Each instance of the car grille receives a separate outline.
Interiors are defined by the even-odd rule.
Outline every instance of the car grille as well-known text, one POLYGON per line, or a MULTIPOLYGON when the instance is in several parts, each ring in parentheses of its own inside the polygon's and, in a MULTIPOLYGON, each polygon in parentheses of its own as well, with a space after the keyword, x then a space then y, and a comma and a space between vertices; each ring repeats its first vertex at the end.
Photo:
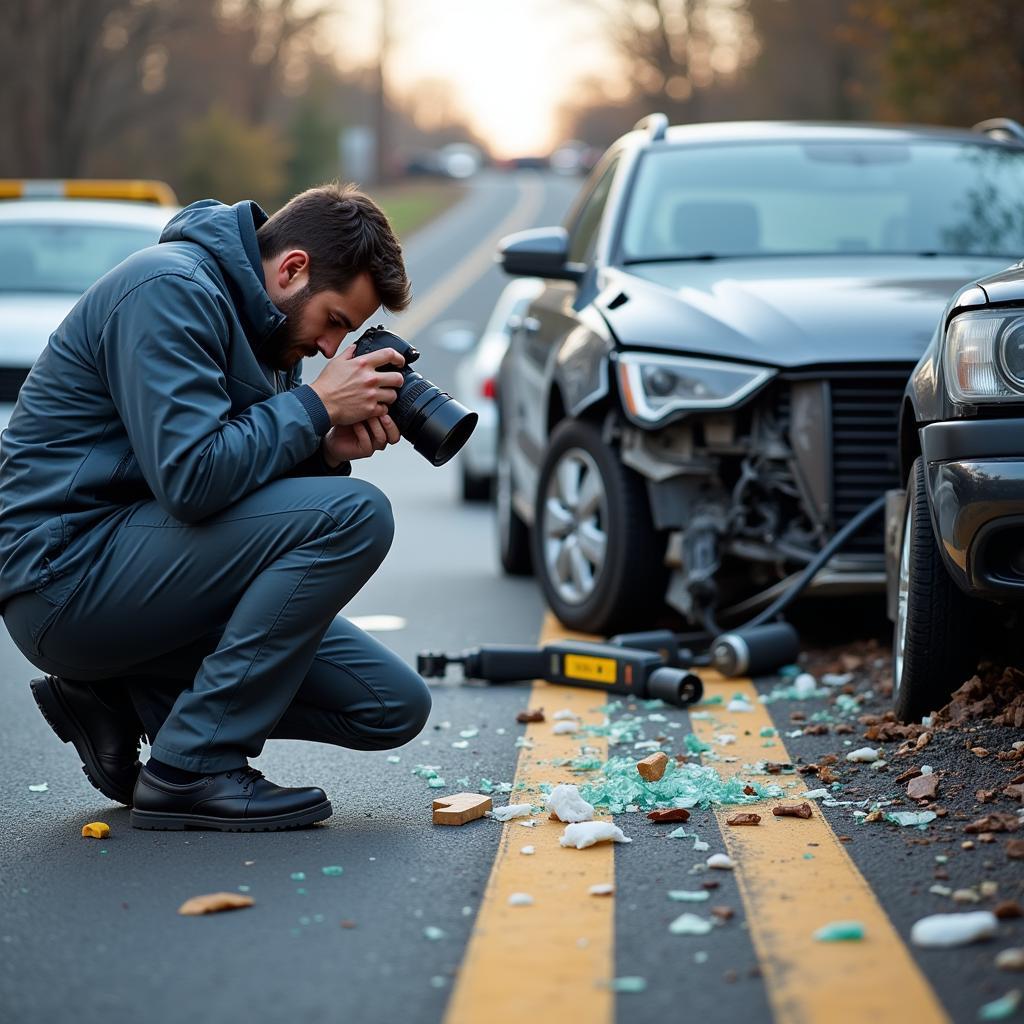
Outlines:
POLYGON ((0 403, 13 403, 17 400, 20 389, 28 375, 30 367, 0 366, 0 403))
MULTIPOLYGON (((872 500, 886 490, 899 487, 898 442, 899 411, 906 384, 913 369, 908 366, 905 370, 865 372, 852 376, 830 376, 833 453, 833 509, 835 528, 839 528, 849 521, 872 500)), ((880 554, 883 550, 883 517, 880 515, 843 546, 842 554, 880 554)))

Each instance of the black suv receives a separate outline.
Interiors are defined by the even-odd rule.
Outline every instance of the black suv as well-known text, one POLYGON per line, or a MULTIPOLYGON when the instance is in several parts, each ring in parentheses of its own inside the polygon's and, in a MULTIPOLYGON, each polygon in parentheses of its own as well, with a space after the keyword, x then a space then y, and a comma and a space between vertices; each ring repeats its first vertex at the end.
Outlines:
MULTIPOLYGON (((953 690, 970 677, 987 645, 1019 637, 1024 595, 1024 262, 960 290, 946 307, 932 341, 908 384, 900 428, 900 453, 905 489, 888 495, 889 612, 894 621, 894 701, 898 716, 910 722, 943 705, 953 690)), ((1024 219, 1024 197, 1012 211, 990 211, 1000 222, 1006 213, 1024 219)))
MULTIPOLYGON (((896 441, 901 397, 946 299, 964 283, 992 273, 1024 252, 1024 218, 999 216, 1024 196, 1024 147, 1002 123, 986 122, 976 130, 764 122, 669 126, 664 115, 651 115, 609 149, 586 183, 564 226, 525 231, 502 240, 500 258, 506 272, 546 280, 513 337, 499 375, 499 453, 496 495, 501 563, 509 573, 536 572, 551 607, 568 627, 599 633, 647 624, 667 603, 696 623, 741 617, 780 591, 864 505, 900 483, 896 441)), ((835 555, 815 577, 811 590, 838 594, 885 588, 882 517, 835 555)))

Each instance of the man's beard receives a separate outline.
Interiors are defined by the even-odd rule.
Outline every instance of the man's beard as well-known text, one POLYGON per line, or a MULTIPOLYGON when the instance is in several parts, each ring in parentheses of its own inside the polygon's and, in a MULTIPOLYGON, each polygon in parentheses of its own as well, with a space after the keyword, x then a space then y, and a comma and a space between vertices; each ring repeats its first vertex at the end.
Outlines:
POLYGON ((258 357, 274 369, 281 370, 290 370, 295 363, 295 349, 302 346, 298 334, 303 312, 311 297, 308 284, 301 291, 292 296, 285 297, 273 303, 286 317, 282 324, 265 339, 258 351, 258 357))

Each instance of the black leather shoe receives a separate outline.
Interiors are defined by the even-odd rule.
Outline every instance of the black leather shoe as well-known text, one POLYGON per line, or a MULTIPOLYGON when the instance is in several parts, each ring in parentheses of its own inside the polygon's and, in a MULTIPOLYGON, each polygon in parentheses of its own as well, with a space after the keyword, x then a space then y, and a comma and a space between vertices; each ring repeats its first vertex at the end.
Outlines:
POLYGON ((135 786, 130 822, 134 828, 169 830, 200 828, 224 831, 268 831, 295 828, 321 821, 332 814, 332 806, 323 790, 315 787, 293 788, 280 787, 267 780, 259 770, 245 765, 240 768, 202 776, 194 782, 180 785, 164 780, 143 766, 135 786))
POLYGON ((30 684, 34 698, 47 722, 62 742, 72 742, 83 762, 83 770, 92 786, 111 799, 130 806, 135 783, 142 766, 138 758, 143 727, 126 693, 116 692, 100 697, 88 683, 67 680, 57 676, 46 675, 32 680, 30 684))

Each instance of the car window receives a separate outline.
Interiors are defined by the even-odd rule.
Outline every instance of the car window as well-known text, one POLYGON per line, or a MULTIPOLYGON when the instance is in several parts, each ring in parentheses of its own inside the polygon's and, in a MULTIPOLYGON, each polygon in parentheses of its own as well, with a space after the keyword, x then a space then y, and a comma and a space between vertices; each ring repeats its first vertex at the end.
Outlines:
POLYGON ((159 241, 159 228, 77 223, 20 222, 0 224, 0 291, 39 292, 81 294, 100 277, 134 252, 159 241))
POLYGON ((867 253, 973 254, 1019 258, 1024 252, 1024 150, 973 142, 902 141, 896 142, 804 142, 681 147, 644 154, 625 218, 620 257, 630 260, 714 257, 718 256, 867 253))
POLYGON ((602 216, 610 191, 618 161, 614 160, 595 185, 577 217, 570 236, 568 257, 571 262, 587 262, 592 258, 602 216))

